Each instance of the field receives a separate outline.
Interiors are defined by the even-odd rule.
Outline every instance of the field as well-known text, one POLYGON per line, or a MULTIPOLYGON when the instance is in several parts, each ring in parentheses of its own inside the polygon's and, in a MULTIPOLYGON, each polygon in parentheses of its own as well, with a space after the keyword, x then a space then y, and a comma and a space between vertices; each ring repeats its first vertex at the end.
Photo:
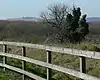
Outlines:
POLYGON ((92 34, 96 34, 94 35, 99 34, 100 34, 100 22, 94 22, 89 24, 90 26, 90 33, 92 34))
MULTIPOLYGON (((16 21, 11 22, 7 21, 0 21, 0 40, 15 41, 24 42, 44 44, 44 42, 47 36, 48 36, 48 32, 50 32, 53 30, 50 27, 40 22, 41 23, 33 22, 23 22, 19 21, 15 22, 16 21)), ((100 24, 100 23, 90 23, 90 34, 86 37, 90 40, 88 43, 88 40, 83 42, 80 44, 70 44, 66 43, 62 44, 53 44, 51 45, 57 46, 61 46, 73 48, 87 50, 96 51, 100 51, 99 47, 100 45, 98 44, 100 40, 99 40, 100 38, 98 37, 100 34, 99 30, 100 30, 99 26, 100 24)), ((75 56, 53 53, 52 58, 52 63, 62 66, 77 70, 79 70, 79 58, 75 56)), ((87 59, 87 73, 94 76, 100 77, 100 60, 87 59)), ((27 56, 38 60, 46 61, 46 52, 42 50, 32 49, 27 48, 27 56)), ((8 70, 7 71, 6 73, 2 71, 2 67, 0 70, 3 73, 0 73, 0 80, 21 80, 21 74, 16 73, 8 70)), ((27 70, 34 73, 39 75, 43 77, 46 77, 46 69, 39 66, 33 64, 27 63, 27 70)), ((81 80, 77 78, 76 77, 70 76, 66 74, 59 72, 53 70, 52 79, 55 80, 81 80)), ((8 46, 8 52, 11 53, 20 55, 21 53, 21 49, 20 47, 8 46)), ((15 60, 10 58, 7 60, 8 64, 16 66, 20 68, 21 68, 21 61, 17 60, 15 60)), ((1 50, 2 52, 2 48, 0 48, 1 50)), ((28 80, 28 78, 26 79, 28 80)))
MULTIPOLYGON (((0 24, 0 40, 18 41, 27 42, 38 43, 45 42, 43 41, 47 38, 48 34, 49 32, 49 34, 53 33, 53 32, 52 28, 48 25, 42 22, 33 22, 19 21, 2 21, 1 19, 0 24)), ((100 24, 99 22, 95 23, 97 22, 93 23, 89 23, 90 29, 89 28, 90 32, 88 36, 88 39, 95 40, 99 39, 100 37, 98 37, 100 33, 100 24)))

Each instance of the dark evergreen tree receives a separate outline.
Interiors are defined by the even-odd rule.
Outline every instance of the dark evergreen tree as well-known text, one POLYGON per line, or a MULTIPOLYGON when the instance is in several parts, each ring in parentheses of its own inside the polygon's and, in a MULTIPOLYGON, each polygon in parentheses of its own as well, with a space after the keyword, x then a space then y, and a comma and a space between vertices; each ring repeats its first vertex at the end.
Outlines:
POLYGON ((69 42, 74 43, 82 41, 89 32, 89 26, 87 22, 86 21, 86 15, 83 15, 81 19, 80 16, 81 18, 81 10, 78 6, 78 8, 73 8, 72 14, 68 14, 66 18, 67 25, 66 26, 67 30, 66 28, 66 37, 68 38, 66 38, 69 42))

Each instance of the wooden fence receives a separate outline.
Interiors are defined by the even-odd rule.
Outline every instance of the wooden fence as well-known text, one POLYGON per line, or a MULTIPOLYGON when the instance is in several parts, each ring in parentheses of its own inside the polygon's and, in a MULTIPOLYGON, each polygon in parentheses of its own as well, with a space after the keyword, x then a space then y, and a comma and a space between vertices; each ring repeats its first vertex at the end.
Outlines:
POLYGON ((71 75, 79 78, 83 80, 100 80, 100 78, 94 77, 95 76, 91 76, 87 74, 86 73, 86 58, 100 59, 100 54, 99 52, 87 51, 72 49, 67 48, 57 47, 42 45, 35 44, 25 43, 14 42, 0 41, 0 44, 3 45, 3 52, 0 52, 0 56, 3 56, 3 63, 0 63, 0 66, 3 67, 4 67, 4 72, 6 67, 7 68, 11 70, 15 71, 22 74, 23 80, 25 80, 25 75, 29 76, 31 78, 38 80, 52 80, 51 77, 52 71, 51 71, 52 69, 55 70, 71 75), (63 54, 61 53, 66 54, 75 55, 80 57, 80 72, 72 69, 66 68, 56 65, 52 64, 51 61, 52 56, 52 52, 57 52, 63 54), (33 59, 26 57, 26 47, 30 48, 41 49, 45 50, 47 55, 47 62, 44 62, 33 59), (45 79, 29 72, 28 72, 25 70, 26 66, 26 62, 29 62, 43 67, 47 68, 47 79, 45 79), (13 54, 7 53, 7 45, 20 46, 22 47, 22 56, 13 54), (20 60, 22 60, 22 69, 11 66, 6 63, 6 59, 7 57, 14 58, 20 60))

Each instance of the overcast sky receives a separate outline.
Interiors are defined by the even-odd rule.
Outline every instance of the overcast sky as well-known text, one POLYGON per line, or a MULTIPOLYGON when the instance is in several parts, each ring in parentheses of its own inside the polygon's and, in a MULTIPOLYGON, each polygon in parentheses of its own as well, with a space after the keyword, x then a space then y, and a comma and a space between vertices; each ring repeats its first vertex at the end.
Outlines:
MULTIPOLYGON (((39 16, 42 11, 46 11, 48 5, 58 3, 63 3, 67 5, 68 3, 68 5, 72 5, 73 4, 73 0, 0 0, 0 19, 11 18, 21 17, 26 16, 32 16, 39 17, 39 16)), ((88 17, 100 17, 100 0, 74 0, 74 4, 77 6, 81 7, 83 13, 84 13, 88 14, 88 17)))

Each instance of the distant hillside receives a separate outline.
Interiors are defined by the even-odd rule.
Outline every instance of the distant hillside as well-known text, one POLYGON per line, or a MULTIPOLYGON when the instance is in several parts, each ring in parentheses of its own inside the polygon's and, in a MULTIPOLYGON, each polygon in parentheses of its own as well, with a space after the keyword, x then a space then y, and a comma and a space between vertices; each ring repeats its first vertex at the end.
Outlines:
MULTIPOLYGON (((36 17, 19 17, 21 18, 16 18, 6 19, 9 21, 33 21, 37 22, 44 21, 40 18, 36 17)), ((87 20, 87 22, 91 22, 89 23, 94 22, 100 22, 100 17, 88 17, 87 20)))
POLYGON ((20 18, 16 18, 6 19, 9 21, 35 21, 36 22, 41 21, 41 19, 36 17, 22 17, 20 18))
POLYGON ((88 19, 87 17, 87 22, 100 22, 100 17, 89 17, 88 19))

